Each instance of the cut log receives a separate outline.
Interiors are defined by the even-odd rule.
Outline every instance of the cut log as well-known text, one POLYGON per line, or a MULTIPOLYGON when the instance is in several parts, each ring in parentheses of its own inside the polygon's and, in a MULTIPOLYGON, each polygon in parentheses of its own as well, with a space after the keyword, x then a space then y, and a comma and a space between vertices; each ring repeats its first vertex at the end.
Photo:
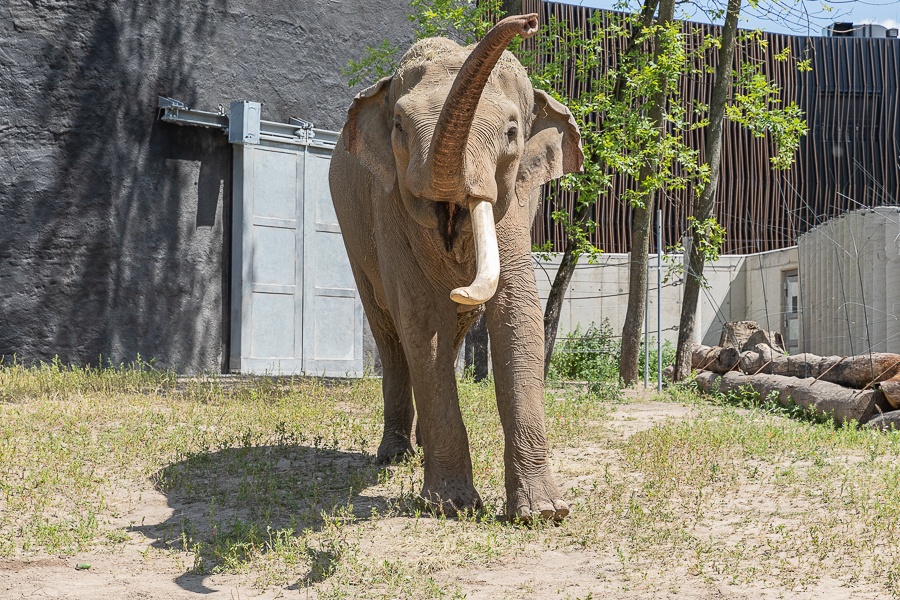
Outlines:
POLYGON ((741 371, 747 374, 755 374, 761 372, 771 363, 774 356, 779 356, 772 347, 764 343, 760 343, 753 348, 741 354, 741 371))
POLYGON ((790 356, 781 355, 766 344, 757 344, 754 349, 742 353, 733 348, 725 348, 700 346, 696 347, 692 356, 692 368, 705 369, 721 374, 736 369, 748 374, 768 374, 804 378, 810 377, 848 387, 859 389, 871 387, 873 383, 883 382, 881 388, 887 387, 886 393, 892 403, 897 402, 896 408, 900 408, 900 354, 886 353, 874 353, 849 357, 831 356, 822 356, 806 353, 790 356))
POLYGON ((823 357, 805 353, 797 355, 773 357, 771 365, 762 371, 778 375, 800 377, 811 377, 849 387, 861 389, 870 386, 874 383, 890 379, 900 372, 900 355, 888 353, 876 353, 846 357, 833 356, 823 357))
POLYGON ((888 403, 895 409, 900 409, 900 375, 894 375, 892 378, 880 383, 880 387, 888 403))
POLYGON ((887 412, 877 415, 868 421, 865 425, 868 428, 880 430, 889 430, 893 429, 900 430, 900 410, 887 412))
POLYGON ((750 335, 748 339, 741 348, 743 350, 750 350, 759 345, 764 345, 768 346, 776 352, 782 354, 786 353, 783 337, 780 332, 759 330, 750 335))
POLYGON ((875 390, 858 390, 811 378, 801 379, 770 374, 747 375, 736 372, 731 372, 721 375, 704 370, 697 375, 698 385, 707 392, 720 391, 736 391, 745 386, 750 386, 757 392, 762 400, 771 399, 777 400, 781 405, 787 407, 793 404, 800 405, 821 415, 833 417, 836 423, 840 424, 853 420, 864 423, 875 411, 875 390))
POLYGON ((692 349, 692 368, 702 370, 709 370, 718 373, 724 373, 736 368, 739 366, 738 354, 733 348, 725 348, 718 346, 712 347, 701 345, 695 345, 692 349), (727 357, 722 357, 723 352, 727 357))
POLYGON ((876 389, 874 397, 875 401, 875 408, 873 413, 873 417, 883 413, 891 412, 896 410, 888 400, 883 390, 879 389, 876 389))
POLYGON ((669 365, 663 369, 663 376, 665 380, 671 381, 673 380, 674 370, 674 365, 669 365))
POLYGON ((719 344, 720 347, 733 348, 741 350, 752 335, 760 330, 758 324, 754 321, 734 321, 725 323, 721 332, 719 344))

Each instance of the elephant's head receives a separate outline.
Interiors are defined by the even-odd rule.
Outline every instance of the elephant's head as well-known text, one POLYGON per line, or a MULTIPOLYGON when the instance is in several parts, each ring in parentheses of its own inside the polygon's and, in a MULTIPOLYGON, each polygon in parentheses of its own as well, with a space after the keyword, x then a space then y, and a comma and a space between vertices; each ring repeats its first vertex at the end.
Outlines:
POLYGON ((445 38, 429 38, 416 43, 403 58, 396 73, 360 93, 351 105, 343 135, 348 151, 357 157, 387 194, 396 187, 406 210, 419 225, 436 230, 450 253, 460 231, 469 231, 469 221, 475 242, 476 276, 471 286, 454 289, 450 296, 459 304, 482 304, 494 295, 499 279, 500 265, 495 227, 514 201, 524 207, 537 187, 568 172, 580 171, 583 159, 578 129, 568 109, 543 92, 533 89, 524 68, 505 48, 517 34, 526 38, 537 32, 537 15, 524 15, 502 19, 477 46, 464 48, 445 38))

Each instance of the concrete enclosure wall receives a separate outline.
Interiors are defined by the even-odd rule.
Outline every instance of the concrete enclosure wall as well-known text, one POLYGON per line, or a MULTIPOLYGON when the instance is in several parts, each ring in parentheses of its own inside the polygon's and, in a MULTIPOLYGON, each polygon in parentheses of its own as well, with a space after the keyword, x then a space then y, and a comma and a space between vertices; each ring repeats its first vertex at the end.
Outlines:
MULTIPOLYGON (((704 271, 710 288, 702 291, 698 314, 699 329, 695 334, 695 341, 710 345, 718 344, 723 324, 732 321, 748 319, 757 321, 761 327, 782 331, 782 279, 785 272, 797 269, 797 247, 787 249, 758 254, 721 256, 720 260, 706 266, 704 271)), ((594 265, 583 262, 577 266, 565 298, 560 321, 560 336, 579 328, 582 332, 591 324, 608 319, 614 333, 619 334, 624 323, 627 301, 629 254, 603 254, 594 265)), ((678 280, 663 284, 661 291, 661 320, 662 340, 676 344, 682 303, 683 285, 678 280)), ((549 262, 534 259, 539 296, 544 307, 558 266, 559 256, 549 262)), ((656 338, 659 325, 657 314, 656 255, 650 256, 649 328, 651 338, 656 338)), ((663 260, 663 279, 668 272, 667 262, 663 260)))
POLYGON ((820 354, 846 355, 873 352, 900 352, 900 210, 892 206, 870 210, 855 211, 822 224, 799 239, 801 303, 803 307, 801 327, 808 351, 820 354))
POLYGON ((157 95, 173 97, 208 111, 235 98, 262 101, 264 119, 283 121, 294 115, 327 129, 339 129, 353 95, 339 73, 349 60, 386 37, 402 44, 411 38, 405 15, 408 3, 402 0, 305 0, 301 2, 250 0, 133 0, 67 2, 11 0, 0 6, 0 357, 44 361, 58 354, 65 363, 96 363, 100 356, 117 363, 140 357, 183 371, 222 371, 227 359, 231 185, 231 150, 221 133, 157 122, 157 95))

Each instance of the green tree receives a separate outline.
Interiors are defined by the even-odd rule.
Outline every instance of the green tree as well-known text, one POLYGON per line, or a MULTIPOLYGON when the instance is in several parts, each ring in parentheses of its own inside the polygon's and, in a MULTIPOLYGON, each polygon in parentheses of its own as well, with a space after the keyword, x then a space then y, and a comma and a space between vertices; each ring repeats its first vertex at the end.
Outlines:
MULTIPOLYGON (((646 142, 652 129, 641 115, 628 108, 640 104, 654 82, 648 71, 647 43, 654 34, 652 26, 658 0, 647 0, 638 15, 625 14, 614 18, 611 27, 605 27, 600 13, 594 13, 585 32, 571 29, 568 23, 552 20, 532 53, 524 57, 535 85, 552 93, 572 111, 581 131, 585 163, 583 173, 566 175, 561 187, 575 191, 575 205, 572 213, 558 208, 551 214, 554 220, 563 223, 565 236, 563 253, 549 294, 544 317, 545 341, 545 375, 554 351, 562 303, 575 269, 581 257, 587 255, 592 262, 601 251, 589 241, 597 225, 591 218, 596 201, 609 190, 614 172, 638 177, 643 155, 653 151, 646 142), (606 49, 610 41, 627 40, 616 68, 611 69, 606 49), (566 93, 569 79, 574 74, 574 89, 584 90, 576 95, 566 93)), ((642 193, 635 193, 627 199, 636 206, 643 205, 642 193)))
POLYGON ((709 123, 706 128, 706 157, 709 162, 710 174, 709 180, 695 202, 690 227, 693 241, 689 251, 689 267, 686 275, 676 354, 674 380, 681 381, 689 374, 691 365, 691 340, 693 335, 702 274, 707 256, 714 260, 718 253, 718 246, 709 243, 713 235, 712 229, 717 226, 714 220, 715 195, 717 190, 721 161, 722 133, 726 106, 732 83, 732 67, 737 36, 737 28, 742 0, 728 0, 722 35, 715 80, 710 105, 709 123))
MULTIPOLYGON (((710 194, 711 165, 700 162, 699 151, 686 145, 684 133, 717 120, 720 112, 759 135, 772 134, 778 145, 777 165, 789 165, 804 126, 797 107, 777 108, 778 92, 756 65, 745 64, 734 88, 721 82, 719 87, 736 92, 730 104, 714 98, 712 106, 685 106, 679 95, 679 79, 700 76, 686 47, 684 25, 674 20, 675 0, 643 0, 638 12, 606 15, 596 11, 582 30, 573 29, 569 23, 553 20, 544 25, 545 30, 526 46, 514 49, 535 84, 569 107, 580 127, 585 158, 584 172, 565 175, 559 186, 574 192, 575 203, 571 211, 555 203, 552 217, 564 225, 564 248, 545 311, 545 371, 553 353, 563 299, 578 261, 586 255, 591 261, 601 252, 590 241, 597 224, 591 219, 597 199, 610 194, 615 176, 631 182, 620 201, 630 204, 633 213, 629 295, 619 366, 620 377, 628 384, 637 380, 647 274, 650 217, 658 193, 689 186, 710 194), (606 49, 621 46, 625 51, 611 57, 606 49)), ((412 0, 410 17, 417 39, 441 34, 467 44, 479 40, 505 9, 517 3, 507 0, 412 0)), ((392 72, 401 49, 384 44, 369 49, 360 61, 350 63, 347 72, 351 85, 392 72)), ((724 232, 711 216, 698 211, 693 222, 695 245, 707 259, 717 250, 724 232)), ((694 50, 702 55, 722 45, 719 38, 707 38, 694 50)), ((749 35, 744 42, 763 45, 762 37, 749 35)))
MULTIPOLYGON (((526 59, 536 86, 552 90, 573 111, 582 131, 586 165, 584 173, 567 175, 562 185, 577 192, 573 212, 555 210, 552 217, 565 223, 565 247, 545 312, 545 359, 549 363, 558 326, 559 308, 580 256, 594 257, 598 251, 589 244, 596 224, 590 219, 596 199, 609 193, 613 175, 633 182, 620 199, 631 206, 633 218, 628 303, 622 334, 619 375, 626 384, 636 381, 639 367, 641 327, 644 319, 651 213, 658 194, 688 186, 701 191, 700 205, 714 197, 715 185, 710 183, 713 170, 718 178, 719 150, 706 152, 715 159, 705 164, 700 161, 698 151, 685 144, 685 133, 706 126, 712 138, 720 138, 722 114, 760 136, 770 135, 778 150, 772 166, 788 168, 805 127, 798 106, 779 107, 779 91, 752 61, 743 64, 736 86, 729 77, 716 78, 716 95, 709 106, 687 106, 680 96, 679 79, 703 76, 707 67, 695 68, 692 64, 708 65, 722 46, 733 49, 740 2, 732 0, 728 30, 721 38, 705 36, 688 52, 686 35, 700 35, 674 20, 675 3, 668 0, 644 0, 639 12, 610 18, 605 28, 597 12, 583 31, 573 31, 564 23, 551 22, 539 40, 536 58, 526 59), (625 51, 615 58, 608 57, 607 48, 624 46, 625 51), (572 89, 584 91, 574 96, 563 92, 572 89)), ((695 250, 705 259, 715 259, 725 234, 709 207, 690 218, 695 250)), ((765 41, 758 32, 745 35, 742 42, 765 50, 765 41)))
MULTIPOLYGON (((795 151, 807 129, 800 109, 794 102, 780 109, 780 90, 770 82, 761 71, 758 63, 744 61, 734 83, 734 53, 741 40, 737 29, 742 0, 728 0, 721 39, 719 45, 715 81, 711 98, 708 123, 706 127, 705 152, 709 167, 709 177, 694 205, 693 214, 689 219, 691 240, 680 319, 675 361, 674 380, 679 381, 687 377, 691 370, 691 343, 696 325, 695 319, 700 290, 705 284, 703 273, 705 262, 718 259, 719 249, 726 233, 714 219, 715 201, 721 163, 722 132, 726 117, 748 128, 758 137, 769 134, 778 150, 772 160, 773 169, 787 169, 793 164, 795 151)), ((765 44, 756 31, 745 36, 745 43, 765 44)), ((810 69, 808 61, 800 61, 797 66, 801 71, 810 69)), ((788 60, 790 54, 786 51, 774 57, 779 60, 788 60)), ((749 0, 753 7, 758 3, 754 0, 749 0)))
POLYGON ((619 367, 619 376, 628 385, 638 380, 641 329, 643 323, 647 286, 651 214, 656 194, 665 186, 670 161, 665 161, 665 152, 671 148, 680 153, 676 156, 688 159, 680 161, 690 167, 695 166, 696 156, 690 152, 684 152, 681 140, 672 135, 671 146, 664 144, 668 135, 665 121, 667 104, 678 84, 677 78, 684 72, 686 62, 680 29, 674 22, 675 0, 660 0, 654 42, 653 61, 656 67, 649 93, 648 121, 646 125, 651 131, 645 149, 649 151, 641 162, 636 186, 642 196, 632 203, 632 241, 629 269, 629 295, 622 335, 622 345, 619 367))

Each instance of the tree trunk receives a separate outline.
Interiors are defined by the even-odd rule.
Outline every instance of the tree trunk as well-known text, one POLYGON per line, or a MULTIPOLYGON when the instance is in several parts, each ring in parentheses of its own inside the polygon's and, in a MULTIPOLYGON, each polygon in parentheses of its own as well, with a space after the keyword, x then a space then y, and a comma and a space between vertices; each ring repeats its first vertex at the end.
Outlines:
POLYGON ((721 375, 707 371, 701 371, 697 377, 697 384, 707 392, 718 391, 733 391, 738 392, 744 387, 749 385, 758 393, 761 401, 775 400, 787 408, 793 404, 802 406, 823 416, 832 416, 838 425, 853 420, 859 423, 865 422, 875 412, 876 400, 876 390, 861 390, 848 388, 812 378, 801 379, 769 374, 748 375, 732 372, 721 375))
MULTIPOLYGON (((722 134, 725 109, 732 82, 732 67, 737 27, 742 0, 728 0, 715 79, 710 106, 709 124, 706 129, 706 156, 710 169, 710 180, 697 200, 694 209, 695 223, 702 223, 714 215, 715 197, 720 173, 722 134)), ((696 327, 695 320, 705 261, 698 240, 694 239, 690 250, 689 265, 685 278, 685 284, 676 350, 676 358, 673 379, 680 382, 690 374, 691 341, 696 327)))
MULTIPOLYGON (((627 386, 637 381, 639 375, 640 343, 643 326, 647 289, 650 218, 651 212, 648 207, 633 207, 632 240, 629 268, 629 287, 627 309, 623 329, 620 355, 619 376, 627 386)), ((652 206, 649 198, 646 198, 647 205, 652 206)), ((641 181, 645 177, 642 168, 641 181)))
MULTIPOLYGON (((622 343, 620 355, 619 376, 627 386, 638 380, 640 341, 644 315, 651 215, 656 193, 651 192, 645 196, 643 206, 633 207, 631 258, 629 272, 629 290, 627 310, 622 333, 622 343)), ((660 77, 659 89, 652 99, 649 115, 661 138, 665 124, 663 120, 669 92, 668 78, 660 77)), ((675 0, 660 0, 659 5, 658 24, 664 26, 673 21, 675 0)), ((646 180, 657 171, 655 165, 647 164, 640 169, 638 185, 643 185, 646 180)), ((657 36, 655 52, 656 59, 662 51, 660 41, 657 36)))
POLYGON ((489 339, 485 316, 483 313, 473 324, 467 333, 465 339, 465 348, 464 353, 465 367, 473 367, 473 375, 474 381, 479 382, 487 378, 488 374, 489 353, 488 350, 489 339))
MULTIPOLYGON (((562 304, 574 270, 580 257, 575 244, 566 237, 566 244, 560 265, 551 287, 544 315, 545 345, 545 357, 544 376, 546 376, 555 346, 562 304)), ((635 28, 629 39, 628 45, 621 60, 626 64, 641 50, 638 41, 642 32, 641 28, 635 28)), ((645 0, 642 8, 640 20, 643 27, 648 27, 652 22, 659 0, 645 0)), ((572 222, 579 225, 585 223, 590 215, 594 202, 580 202, 579 207, 573 215, 572 222)), ((625 87, 624 67, 617 77, 614 94, 618 102, 623 102, 625 87)))
POLYGON ((544 368, 544 377, 546 378, 555 345, 557 335, 562 304, 567 290, 579 258, 574 242, 568 239, 563 255, 550 290, 544 315, 544 326, 545 342, 544 357, 545 361, 544 368))

